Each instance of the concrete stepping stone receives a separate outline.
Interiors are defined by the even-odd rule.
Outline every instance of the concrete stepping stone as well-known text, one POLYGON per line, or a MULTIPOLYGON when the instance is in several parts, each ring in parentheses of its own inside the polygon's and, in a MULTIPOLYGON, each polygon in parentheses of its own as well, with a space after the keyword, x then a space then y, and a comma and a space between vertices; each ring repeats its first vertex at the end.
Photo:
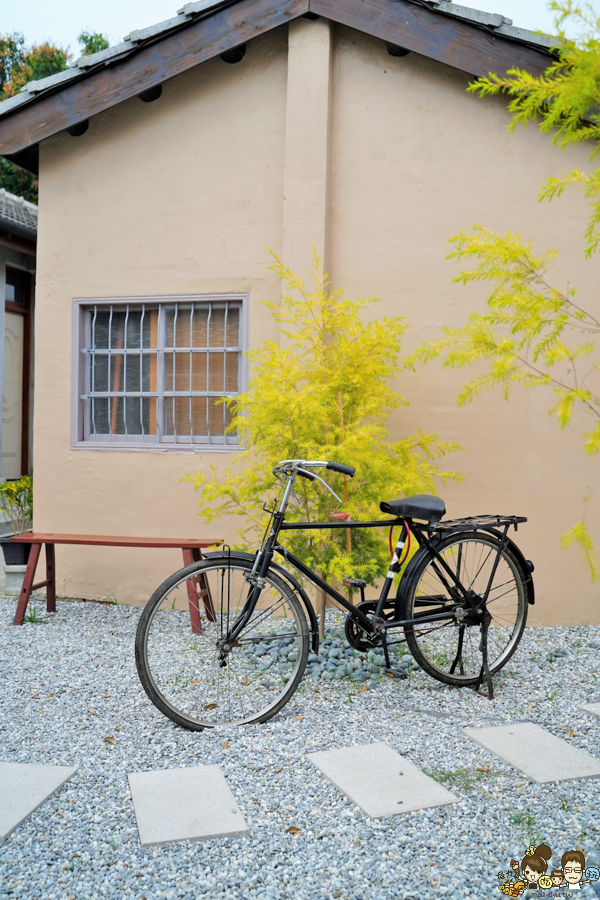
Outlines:
POLYGON ((0 842, 2 842, 33 812, 77 772, 77 767, 26 764, 20 763, 0 762, 0 842))
POLYGON ((596 703, 594 704, 580 704, 579 708, 587 712, 595 715, 600 717, 600 703, 596 703))
POLYGON ((457 797, 421 771, 417 767, 384 743, 365 744, 307 754, 307 758, 338 788, 360 807, 365 814, 376 819, 425 808, 449 804, 456 801, 457 797))
POLYGON ((538 783, 558 781, 576 780, 600 776, 600 761, 581 750, 556 737, 541 727, 533 723, 516 723, 494 727, 463 729, 467 735, 538 783))
POLYGON ((249 829, 223 774, 217 764, 187 768, 128 774, 141 845, 157 845, 173 841, 190 841, 221 837, 237 837, 249 834, 249 829))

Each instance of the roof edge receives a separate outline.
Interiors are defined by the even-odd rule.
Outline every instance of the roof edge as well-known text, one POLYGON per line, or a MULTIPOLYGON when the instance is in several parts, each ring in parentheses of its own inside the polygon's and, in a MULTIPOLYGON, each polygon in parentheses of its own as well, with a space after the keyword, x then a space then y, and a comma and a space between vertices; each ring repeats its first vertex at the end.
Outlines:
POLYGON ((537 73, 543 71, 552 57, 551 39, 516 27, 504 16, 471 9, 445 0, 369 0, 369 4, 342 0, 197 0, 182 7, 176 17, 130 34, 126 40, 115 46, 79 59, 73 68, 30 84, 19 95, 0 103, 0 154, 34 161, 31 149, 44 139, 84 122, 87 118, 158 85, 180 73, 310 11, 451 66, 476 77, 515 65, 537 73), (87 79, 94 79, 93 90, 87 79))
POLYGON ((6 233, 8 237, 14 237, 23 239, 35 244, 37 241, 37 230, 27 228, 26 226, 17 224, 6 218, 0 215, 0 232, 6 233))

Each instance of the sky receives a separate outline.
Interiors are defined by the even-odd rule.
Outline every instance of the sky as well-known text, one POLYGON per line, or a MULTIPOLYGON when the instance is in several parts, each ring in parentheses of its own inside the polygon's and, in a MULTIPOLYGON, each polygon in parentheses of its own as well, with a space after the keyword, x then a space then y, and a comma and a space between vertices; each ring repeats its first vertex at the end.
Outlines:
MULTIPOLYGON (((0 33, 22 32, 28 44, 49 40, 56 44, 69 48, 76 58, 79 54, 77 36, 82 30, 102 32, 110 39, 111 44, 117 43, 132 30, 148 26, 173 16, 186 0, 99 0, 0 0, 0 33)), ((514 25, 533 30, 552 31, 553 15, 548 9, 548 0, 461 0, 463 5, 501 14, 513 19, 514 25)), ((596 0, 596 4, 600 9, 600 0, 596 0)))

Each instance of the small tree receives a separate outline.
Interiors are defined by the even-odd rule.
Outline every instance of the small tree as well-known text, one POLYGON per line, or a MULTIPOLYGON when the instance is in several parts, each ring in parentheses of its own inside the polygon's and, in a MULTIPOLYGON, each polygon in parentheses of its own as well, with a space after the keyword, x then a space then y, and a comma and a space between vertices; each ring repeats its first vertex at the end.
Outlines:
POLYGON ((27 48, 23 45, 22 35, 8 35, 1 39, 1 43, 4 48, 4 59, 8 61, 4 64, 6 80, 2 86, 1 99, 8 98, 20 92, 27 83, 33 80, 40 80, 68 68, 70 54, 65 50, 48 42, 27 48), (9 76, 5 69, 10 62, 9 76))
MULTIPOLYGON (((311 271, 315 287, 312 291, 275 255, 271 268, 286 283, 291 295, 282 298, 282 305, 266 303, 285 340, 285 347, 270 340, 248 354, 254 373, 247 392, 227 402, 234 415, 229 431, 238 434, 243 450, 221 480, 214 471, 209 480, 199 471, 187 477, 202 494, 200 516, 206 521, 231 514, 244 517, 245 523, 240 532, 244 545, 254 545, 267 520, 262 506, 276 483, 270 471, 279 460, 296 458, 332 460, 356 466, 356 476, 346 482, 343 476, 327 473, 330 483, 340 497, 347 490, 346 510, 354 520, 378 518, 380 501, 421 492, 435 492, 435 477, 459 479, 455 472, 440 472, 433 460, 460 448, 455 444, 439 442, 436 435, 419 432, 392 443, 385 425, 388 413, 408 403, 388 386, 405 364, 399 360, 400 339, 407 326, 399 316, 365 322, 362 315, 376 299, 346 300, 341 290, 331 291, 319 257, 315 252, 311 271)), ((389 568, 389 554, 384 536, 372 529, 355 529, 349 553, 343 530, 290 532, 285 534, 287 546, 310 566, 337 580, 349 575, 372 582, 389 568)), ((335 498, 300 478, 296 487, 300 505, 290 505, 287 519, 295 521, 324 521, 337 510, 335 498)))
POLYGON ((20 167, 5 159, 0 157, 0 187, 17 196, 21 197, 30 202, 37 204, 38 200, 38 180, 36 176, 20 167))
POLYGON ((10 81, 14 72, 18 71, 22 65, 24 53, 24 36, 20 33, 16 32, 0 37, 0 88, 3 90, 5 83, 10 81))
MULTIPOLYGON (((47 43, 26 48, 23 35, 19 33, 12 33, 0 37, 0 100, 13 96, 21 91, 25 84, 33 80, 38 80, 68 68, 69 56, 68 52, 57 46, 47 43)), ((5 159, 0 159, 0 187, 35 203, 38 199, 38 182, 35 176, 5 159)))
POLYGON ((82 55, 90 55, 92 54, 108 48, 110 45, 109 41, 102 33, 82 31, 79 35, 77 39, 82 51, 82 55))
MULTIPOLYGON (((493 289, 487 300, 487 314, 473 313, 463 328, 444 328, 445 339, 420 348, 413 358, 426 361, 442 355, 446 367, 464 367, 473 363, 488 363, 483 374, 466 383, 458 399, 460 406, 491 386, 500 386, 507 400, 514 385, 547 388, 551 393, 550 411, 563 429, 570 425, 577 410, 592 418, 592 427, 584 433, 584 450, 593 455, 600 451, 600 345, 600 319, 575 302, 576 291, 558 289, 549 283, 546 270, 556 251, 535 255, 531 244, 510 233, 501 236, 479 224, 470 234, 461 233, 450 241, 456 246, 448 258, 475 261, 474 267, 461 271, 454 281, 466 284, 473 282, 492 283, 493 289)), ((552 1, 549 7, 557 13, 557 59, 538 77, 518 69, 510 69, 505 76, 490 75, 471 84, 467 90, 483 96, 504 94, 510 97, 511 127, 538 120, 541 131, 551 133, 553 142, 563 147, 589 140, 594 143, 593 159, 600 147, 600 17, 589 3, 581 7, 570 0, 552 1), (584 30, 577 39, 568 39, 562 27, 567 20, 577 23, 584 30)), ((582 185, 592 208, 585 236, 585 254, 588 258, 600 247, 600 167, 589 174, 576 170, 548 180, 541 191, 540 200, 552 200, 570 185, 582 185)), ((579 545, 593 582, 600 575, 592 540, 584 519, 562 536, 562 546, 579 545)))

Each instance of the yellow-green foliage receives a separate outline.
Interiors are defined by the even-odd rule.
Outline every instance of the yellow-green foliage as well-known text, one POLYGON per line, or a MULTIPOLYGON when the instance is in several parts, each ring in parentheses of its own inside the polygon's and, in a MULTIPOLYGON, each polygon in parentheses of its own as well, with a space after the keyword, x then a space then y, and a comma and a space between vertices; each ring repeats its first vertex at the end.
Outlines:
MULTIPOLYGON (((230 431, 238 434, 243 449, 223 479, 197 472, 188 477, 202 494, 200 515, 208 522, 227 513, 243 516, 246 520, 240 533, 245 544, 253 547, 267 520, 262 505, 272 495, 275 482, 270 470, 280 460, 300 458, 343 462, 357 467, 356 476, 347 480, 348 502, 343 506, 353 519, 380 518, 379 501, 422 492, 435 492, 435 478, 459 478, 454 472, 440 472, 433 460, 459 448, 454 444, 439 442, 436 435, 419 432, 396 442, 389 441, 385 421, 389 412, 408 403, 388 385, 405 365, 399 360, 400 339, 407 326, 400 317, 365 320, 364 314, 376 299, 347 300, 341 290, 331 291, 319 257, 315 252, 311 272, 315 284, 312 291, 274 254, 272 269, 282 278, 290 292, 279 305, 270 302, 266 305, 279 326, 282 342, 268 341, 248 354, 253 373, 248 392, 228 402, 234 415, 230 431)), ((386 538, 379 530, 356 529, 352 533, 352 555, 347 555, 345 531, 286 532, 284 542, 310 566, 338 579, 344 576, 360 577, 372 582, 390 566, 386 538)), ((339 508, 333 497, 316 485, 299 478, 296 488, 300 504, 290 504, 287 519, 297 521, 324 521, 339 508)), ((337 493, 343 497, 344 476, 322 472, 337 493)))
POLYGON ((561 547, 568 548, 574 544, 578 544, 584 560, 590 572, 592 582, 596 581, 599 575, 598 566, 598 559, 593 545, 593 541, 590 533, 584 522, 577 523, 561 537, 561 547))
MULTIPOLYGON (((511 128, 537 120, 541 131, 552 134, 552 140, 563 148, 571 144, 592 141, 595 146, 590 158, 596 157, 600 144, 600 16, 590 3, 578 4, 568 0, 553 0, 549 7, 556 12, 557 52, 558 58, 540 75, 535 76, 519 68, 510 68, 503 77, 492 73, 471 84, 468 89, 482 97, 502 93, 512 98, 508 107, 512 115, 511 128), (562 28, 567 20, 573 31, 578 25, 582 32, 575 38, 568 38, 562 28)), ((560 195, 568 185, 579 185, 583 187, 592 209, 586 233, 586 256, 592 255, 600 243, 600 167, 589 173, 575 169, 560 176, 549 178, 542 189, 540 199, 551 199, 560 195)))
POLYGON ((32 519, 33 493, 32 478, 26 475, 17 480, 0 483, 0 510, 10 521, 14 533, 19 534, 27 531, 31 527, 32 519))
MULTIPOLYGON (((488 388, 498 385, 507 399, 514 383, 530 387, 545 386, 551 393, 550 411, 563 429, 571 424, 575 412, 591 417, 593 425, 584 432, 584 450, 591 455, 600 452, 600 350, 598 343, 600 320, 575 302, 576 292, 571 289, 561 291, 550 284, 547 277, 548 264, 557 256, 554 250, 536 256, 530 242, 508 232, 504 237, 478 224, 470 234, 461 233, 451 240, 455 247, 448 258, 473 261, 472 266, 461 271, 454 281, 465 284, 480 282, 492 285, 485 314, 473 313, 463 328, 446 328, 444 339, 420 348, 413 358, 425 361, 441 355, 444 366, 459 368, 474 363, 485 363, 485 371, 467 383, 457 399, 460 406, 488 388)), ((482 96, 502 93, 510 97, 511 128, 535 120, 562 148, 574 143, 593 141, 593 159, 600 146, 600 17, 590 4, 580 6, 569 0, 549 4, 557 14, 557 59, 539 77, 514 68, 504 76, 490 75, 470 85, 469 90, 482 96), (563 31, 564 22, 578 23, 584 31, 575 39, 568 39, 563 31)), ((592 210, 585 237, 585 254, 588 258, 600 246, 600 167, 587 174, 576 170, 548 180, 541 191, 540 200, 557 198, 569 184, 583 185, 592 210)), ((562 537, 562 546, 578 545, 594 582, 599 573, 592 538, 584 522, 579 522, 562 537)))
POLYGON ((596 454, 600 448, 600 386, 598 382, 600 359, 596 338, 600 331, 600 321, 574 303, 575 291, 562 293, 548 284, 546 273, 548 262, 556 256, 554 252, 536 257, 530 244, 509 233, 502 237, 480 225, 470 234, 460 234, 452 240, 456 248, 448 258, 476 260, 472 268, 462 270, 452 281, 467 284, 473 282, 491 282, 493 286, 487 301, 487 313, 472 313, 463 328, 444 328, 445 339, 420 347, 413 358, 424 361, 442 355, 445 367, 459 368, 477 362, 490 362, 485 372, 470 380, 458 396, 459 406, 471 400, 488 387, 500 386, 506 400, 514 383, 530 387, 546 385, 555 397, 550 409, 563 429, 570 424, 574 411, 581 411, 593 418, 595 424, 583 437, 587 453, 596 454))

